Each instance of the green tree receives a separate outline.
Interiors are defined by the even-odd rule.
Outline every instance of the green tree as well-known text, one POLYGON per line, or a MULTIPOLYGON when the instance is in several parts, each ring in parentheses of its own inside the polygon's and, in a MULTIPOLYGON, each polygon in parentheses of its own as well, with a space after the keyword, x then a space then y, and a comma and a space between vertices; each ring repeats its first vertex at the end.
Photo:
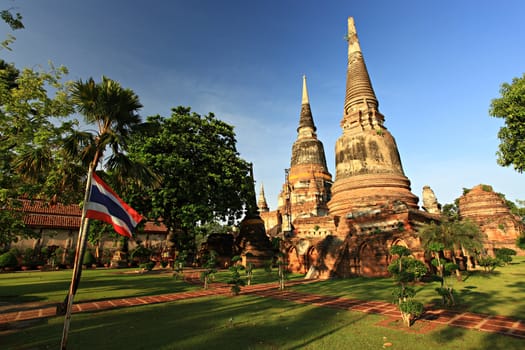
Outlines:
POLYGON ((69 153, 80 157, 84 165, 90 165, 95 169, 102 159, 107 169, 111 171, 120 170, 129 175, 131 161, 127 157, 125 151, 130 140, 131 130, 141 122, 138 112, 142 107, 138 97, 132 90, 123 88, 119 83, 103 76, 102 81, 98 84, 91 78, 86 81, 78 80, 72 85, 72 99, 77 109, 84 117, 86 124, 97 126, 97 131, 93 133, 86 131, 73 133, 67 139, 66 145, 69 153), (112 152, 104 159, 104 153, 108 149, 112 152))
POLYGON ((173 108, 171 117, 165 118, 158 116, 149 117, 136 134, 130 148, 130 154, 134 159, 145 163, 162 180, 159 189, 142 191, 141 195, 149 200, 142 203, 141 210, 150 213, 149 217, 162 217, 172 236, 177 251, 187 251, 191 255, 196 253, 195 237, 197 224, 204 225, 218 220, 231 225, 243 215, 243 209, 249 198, 246 194, 249 187, 248 178, 249 164, 241 158, 237 152, 235 134, 232 126, 218 119, 211 113, 205 116, 192 112, 186 107, 173 108))
POLYGON ((501 127, 498 133, 498 138, 501 140, 497 154, 498 158, 498 164, 502 166, 508 166, 512 165, 516 171, 522 173, 525 168, 525 143, 522 138, 525 133, 525 74, 520 78, 513 78, 512 83, 504 83, 501 85, 500 92, 501 97, 492 100, 489 111, 490 116, 504 119, 505 125, 501 127))
MULTIPOLYGON (((21 14, 17 12, 13 12, 13 9, 9 9, 5 10, 0 10, 0 17, 13 31, 23 29, 24 25, 22 21, 23 18, 21 14)), ((13 43, 16 38, 11 34, 7 34, 7 38, 0 43, 0 48, 11 50, 9 45, 13 43)))
MULTIPOLYGON (((462 251, 463 255, 475 255, 481 252, 483 248, 483 235, 480 230, 478 225, 468 220, 450 220, 446 217, 442 216, 443 220, 439 223, 432 222, 421 226, 418 232, 421 243, 425 250, 433 252, 439 256, 439 252, 435 251, 436 244, 440 244, 444 252, 445 250, 450 252, 453 262, 459 265, 457 261, 456 254, 458 251, 462 251)), ((459 279, 461 275, 458 268, 456 272, 459 279)), ((445 266, 441 262, 440 265, 445 266)))
POLYGON ((59 119, 69 116, 73 110, 69 95, 69 82, 63 82, 68 70, 64 67, 55 67, 51 64, 49 72, 39 69, 24 69, 20 71, 13 65, 0 60, 0 207, 14 209, 4 211, 0 214, 2 223, 0 230, 0 245, 8 244, 19 236, 23 237, 34 236, 29 229, 25 231, 21 213, 16 210, 20 205, 17 200, 21 195, 30 197, 51 198, 58 193, 74 193, 75 187, 64 181, 65 175, 74 173, 75 168, 61 165, 64 154, 61 145, 63 134, 70 130, 74 122, 59 119), (58 176, 58 169, 64 169, 62 175, 58 176))

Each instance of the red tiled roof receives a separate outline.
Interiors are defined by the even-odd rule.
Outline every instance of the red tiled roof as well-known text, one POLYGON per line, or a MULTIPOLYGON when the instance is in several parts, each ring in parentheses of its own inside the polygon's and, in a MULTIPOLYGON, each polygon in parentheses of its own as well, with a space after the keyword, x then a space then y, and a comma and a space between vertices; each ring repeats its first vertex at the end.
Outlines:
POLYGON ((30 214, 25 214, 24 217, 24 222, 27 226, 31 227, 50 228, 73 229, 79 229, 80 225, 80 216, 63 216, 50 214, 46 215, 30 214))
POLYGON ((167 231, 167 227, 161 222, 157 223, 150 221, 149 221, 144 224, 144 228, 143 228, 145 232, 154 233, 166 233, 167 231))
MULTIPOLYGON (((34 200, 20 199, 22 206, 21 211, 24 212, 24 222, 27 226, 35 228, 49 228, 72 229, 79 229, 80 226, 81 212, 80 206, 75 204, 65 205, 57 203, 58 204, 49 204, 43 201, 34 200)), ((144 232, 149 233, 167 233, 167 228, 162 222, 158 223, 149 221, 144 224, 144 232)))
POLYGON ((38 213, 56 215, 64 215, 81 216, 81 210, 79 206, 75 204, 65 205, 59 203, 55 204, 50 204, 43 201, 22 199, 19 201, 22 202, 22 211, 29 213, 38 213))

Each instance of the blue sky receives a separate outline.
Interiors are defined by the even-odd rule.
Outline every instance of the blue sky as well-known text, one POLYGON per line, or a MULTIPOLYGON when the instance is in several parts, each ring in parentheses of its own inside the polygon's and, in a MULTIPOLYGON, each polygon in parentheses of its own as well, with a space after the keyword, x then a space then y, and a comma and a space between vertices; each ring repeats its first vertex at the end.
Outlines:
MULTIPOLYGON (((254 164, 257 192, 263 182, 270 208, 276 209, 278 194, 284 180, 284 169, 289 167, 292 144, 295 140, 300 111, 302 75, 306 73, 312 111, 319 138, 324 144, 329 169, 334 176, 334 145, 340 135, 346 77, 347 44, 345 38, 348 15, 354 17, 364 56, 386 125, 397 141, 405 173, 412 183, 412 192, 420 197, 423 185, 430 185, 441 203, 450 203, 462 194, 462 189, 488 183, 512 200, 525 199, 524 175, 496 164, 497 132, 503 121, 488 116, 490 100, 499 96, 499 85, 525 73, 525 2, 519 0, 491 1, 485 0, 385 1, 241 0, 158 0, 154 1, 120 0, 71 1, 67 0, 0 0, 0 9, 15 7, 24 17, 25 30, 15 32, 16 39, 12 52, 0 51, 1 57, 19 67, 46 66, 48 61, 69 67, 71 79, 110 77, 138 94, 143 105, 142 116, 158 114, 169 116, 171 108, 179 105, 190 106, 198 113, 214 112, 217 117, 235 126, 240 156, 254 164)), ((8 28, 1 24, 0 37, 4 38, 8 28)))

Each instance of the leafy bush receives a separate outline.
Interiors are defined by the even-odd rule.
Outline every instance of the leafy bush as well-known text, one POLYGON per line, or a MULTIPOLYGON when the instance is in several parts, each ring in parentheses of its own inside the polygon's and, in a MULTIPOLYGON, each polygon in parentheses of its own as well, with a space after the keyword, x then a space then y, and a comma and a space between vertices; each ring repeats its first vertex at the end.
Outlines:
POLYGON ((454 296, 455 292, 454 292, 453 288, 449 287, 437 287, 439 288, 435 288, 436 292, 442 297, 443 303, 445 305, 451 306, 455 305, 455 300, 454 296))
POLYGON ((524 250, 525 250, 525 235, 520 235, 516 240, 516 246, 521 249, 524 250))
POLYGON ((154 266, 155 266, 155 262, 153 261, 148 261, 150 262, 143 263, 139 265, 140 268, 144 270, 149 271, 153 270, 154 266))
POLYGON ((16 256, 10 251, 0 255, 0 268, 11 267, 15 267, 19 264, 18 263, 16 256))
POLYGON ((205 264, 204 262, 203 266, 205 269, 201 274, 201 279, 204 283, 204 289, 208 289, 208 287, 211 282, 214 278, 217 271, 216 266, 217 263, 215 251, 210 251, 204 258, 205 264))
POLYGON ((491 256, 483 256, 478 259, 478 264, 484 268, 485 272, 490 272, 494 271, 497 267, 501 265, 501 261, 499 259, 490 257, 491 256))
POLYGON ((229 271, 232 273, 231 278, 232 279, 228 281, 228 284, 232 284, 231 289, 233 295, 237 295, 240 293, 241 287, 245 285, 245 281, 241 278, 239 271, 245 268, 241 265, 239 265, 239 261, 242 259, 238 256, 234 256, 231 261, 232 261, 232 265, 229 267, 229 271))
POLYGON ((96 260, 94 256, 91 251, 87 250, 86 250, 84 254, 84 256, 82 264, 88 267, 90 267, 94 264, 96 264, 96 260))
POLYGON ((517 254, 515 250, 507 248, 501 248, 496 250, 495 249, 495 254, 497 259, 498 259, 505 264, 509 264, 512 260, 512 256, 514 256, 517 254))
POLYGON ((151 254, 151 250, 141 245, 139 245, 131 252, 130 257, 132 261, 138 260, 139 263, 148 262, 150 258, 151 254))
POLYGON ((399 305, 402 316, 404 322, 407 327, 410 327, 414 319, 422 314, 424 310, 424 305, 420 302, 411 299, 403 302, 399 305))

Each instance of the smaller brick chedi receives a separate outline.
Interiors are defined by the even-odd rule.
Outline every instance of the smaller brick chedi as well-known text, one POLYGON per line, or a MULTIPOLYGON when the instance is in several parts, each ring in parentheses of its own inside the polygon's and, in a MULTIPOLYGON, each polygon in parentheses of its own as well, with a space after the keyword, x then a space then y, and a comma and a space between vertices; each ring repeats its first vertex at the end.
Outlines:
POLYGON ((279 197, 279 210, 287 216, 284 225, 290 226, 290 220, 301 218, 327 215, 328 211, 327 204, 330 198, 330 190, 332 182, 326 163, 324 148, 322 142, 317 138, 316 127, 313 120, 306 82, 306 77, 303 75, 302 99, 299 124, 297 131, 297 138, 293 145, 290 166, 287 173, 287 178, 279 197))
POLYGON ((484 246, 488 253, 493 253, 493 248, 499 248, 504 247, 512 249, 516 249, 516 240, 525 230, 525 226, 520 217, 512 214, 504 199, 488 185, 480 184, 465 192, 459 199, 458 203, 460 220, 468 219, 479 225, 481 230, 485 236, 484 246))

